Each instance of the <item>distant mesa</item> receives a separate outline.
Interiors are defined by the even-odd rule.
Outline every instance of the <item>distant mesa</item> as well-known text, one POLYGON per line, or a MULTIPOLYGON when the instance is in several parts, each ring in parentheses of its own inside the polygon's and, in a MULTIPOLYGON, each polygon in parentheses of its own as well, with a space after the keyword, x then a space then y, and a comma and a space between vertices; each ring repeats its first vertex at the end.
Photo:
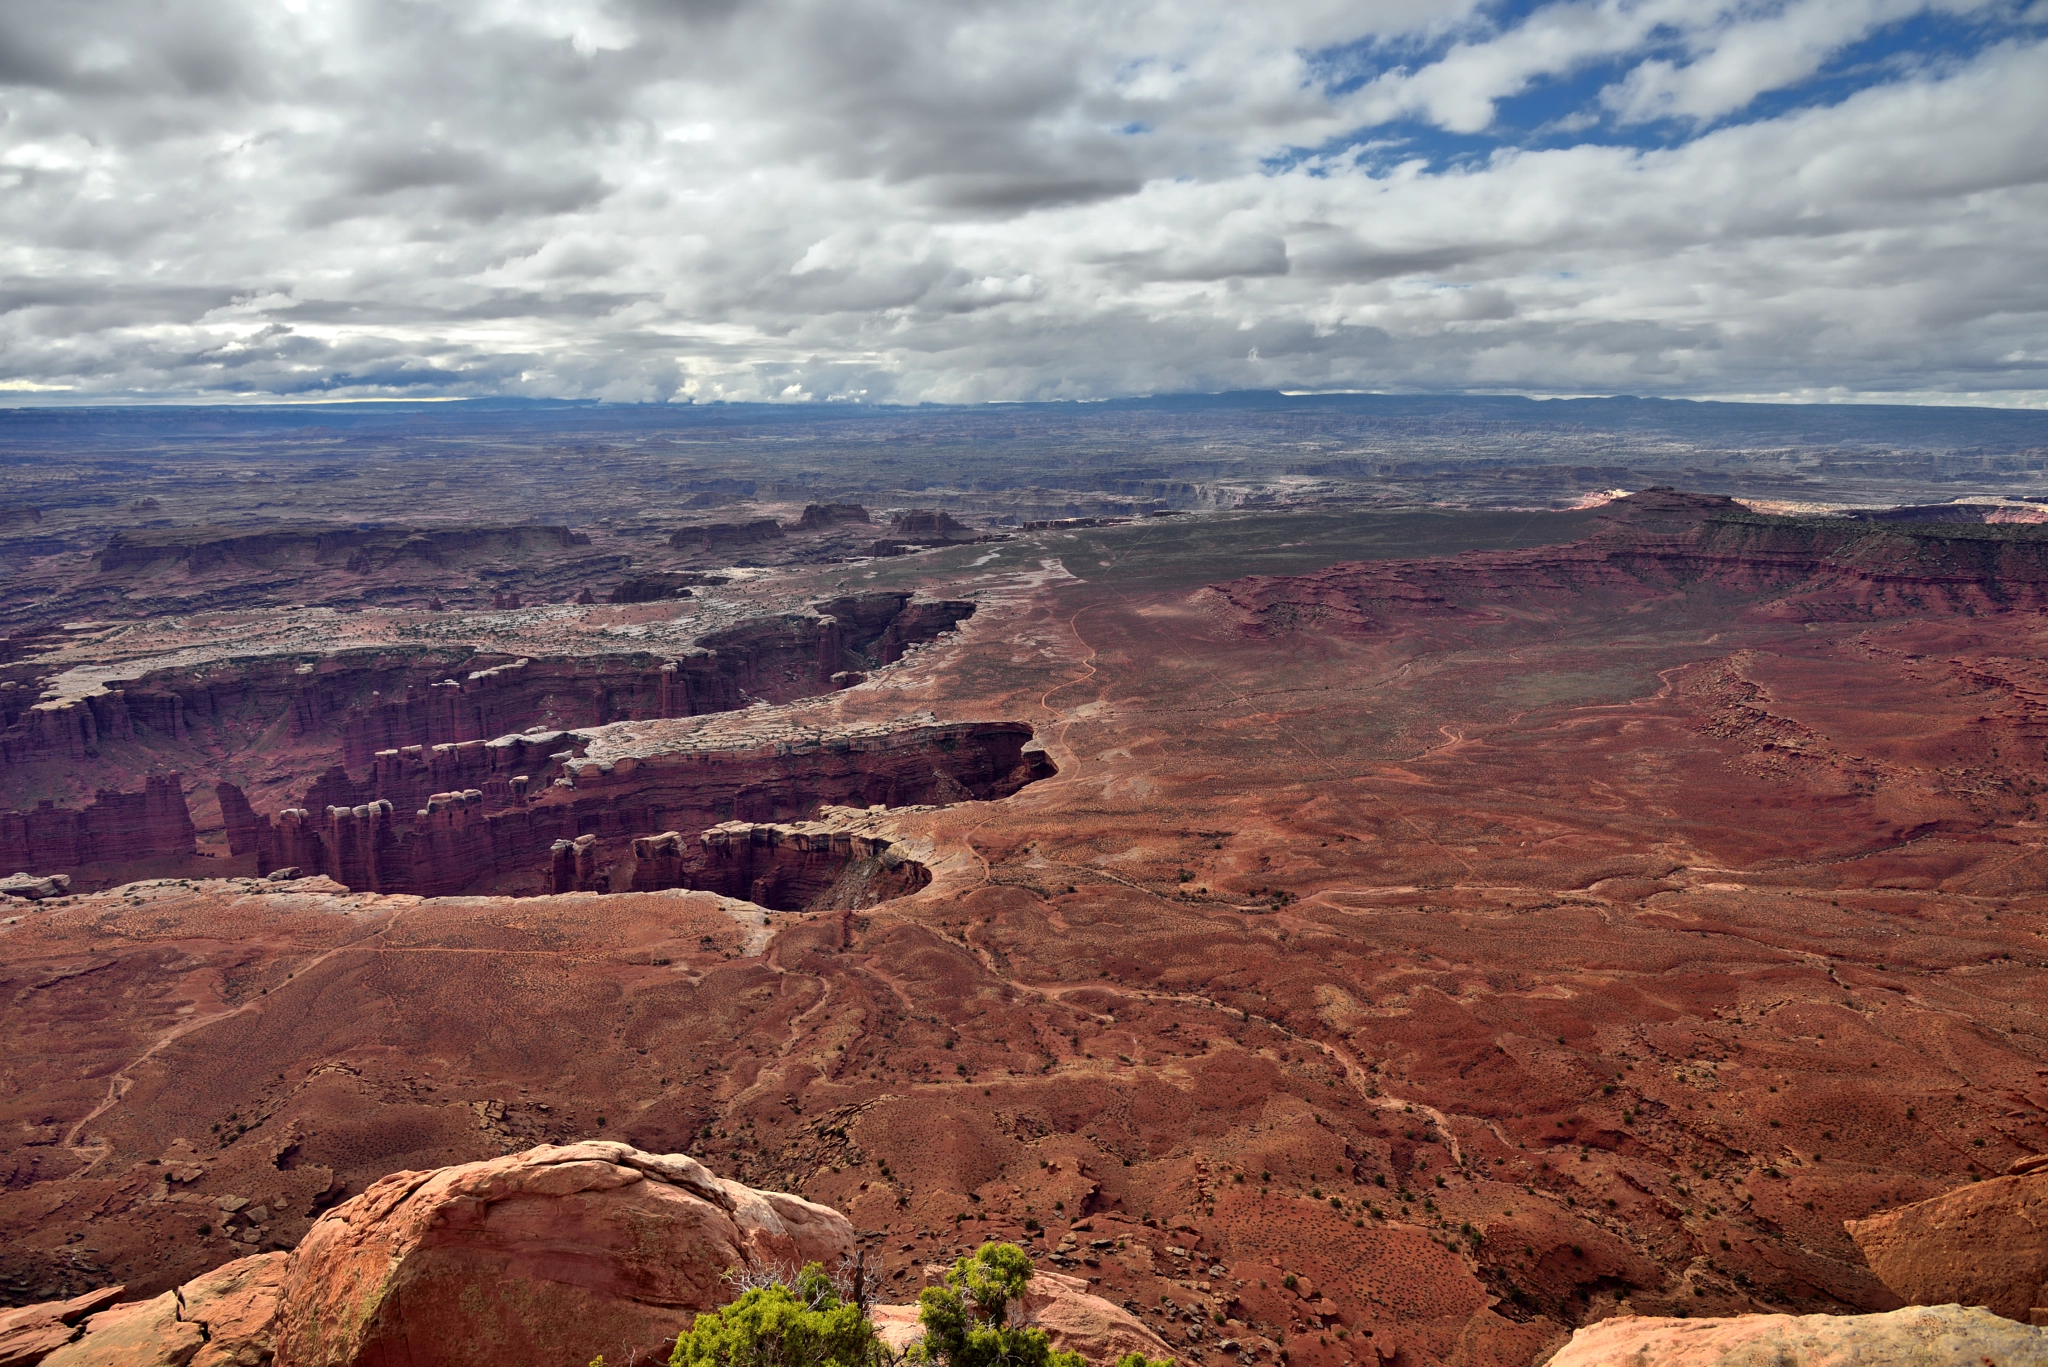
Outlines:
POLYGON ((807 505, 799 519, 788 527, 790 531, 807 532, 825 531, 842 524, 867 525, 872 521, 868 510, 860 504, 844 503, 814 504, 807 505))
POLYGON ((906 539, 920 539, 930 542, 971 539, 976 533, 943 510, 911 509, 893 516, 890 523, 891 534, 906 539))
POLYGON ((591 545, 591 538, 559 524, 418 529, 283 528, 256 530, 205 527, 115 532, 94 561, 101 573, 132 572, 158 567, 175 567, 197 573, 231 566, 273 568, 307 564, 340 566, 362 573, 408 560, 444 567, 477 558, 516 559, 591 545))
POLYGON ((720 522, 682 528, 672 533, 669 544, 673 549, 704 552, 756 545, 782 538, 785 534, 783 527, 772 518, 763 518, 740 522, 720 522))
POLYGON ((1980 524, 2027 524, 2048 523, 2048 501, 2035 498, 1992 502, 1966 502, 1896 506, 1887 508, 1846 510, 1842 515, 1855 520, 1879 522, 1980 524))
POLYGON ((0 504, 0 528, 4 528, 39 525, 43 519, 39 508, 22 504, 0 504))
POLYGON ((728 490, 699 490, 686 495, 677 506, 693 510, 727 506, 750 499, 755 487, 750 481, 736 488, 728 490))
POLYGON ((1783 621, 1897 617, 1934 607, 1958 615, 2048 607, 2048 529, 2038 526, 1861 521, 1831 516, 1790 517, 1757 513, 1729 498, 1654 488, 1614 500, 1599 511, 1599 531, 1572 544, 1419 559, 1342 562, 1302 576, 1250 576, 1208 587, 1245 634, 1256 637, 1299 631, 1381 634, 1408 629, 1421 620, 1498 621, 1506 612, 1584 610, 1605 605, 1636 610, 1653 598, 1743 604, 1752 616, 1783 621))
POLYGON ((990 538, 959 522, 944 510, 911 509, 892 516, 888 536, 873 542, 871 553, 878 556, 902 555, 912 547, 937 547, 977 543, 990 538))
POLYGON ((621 581, 606 597, 606 602, 621 605, 690 598, 694 587, 722 585, 730 581, 724 576, 692 572, 665 572, 639 575, 621 581))

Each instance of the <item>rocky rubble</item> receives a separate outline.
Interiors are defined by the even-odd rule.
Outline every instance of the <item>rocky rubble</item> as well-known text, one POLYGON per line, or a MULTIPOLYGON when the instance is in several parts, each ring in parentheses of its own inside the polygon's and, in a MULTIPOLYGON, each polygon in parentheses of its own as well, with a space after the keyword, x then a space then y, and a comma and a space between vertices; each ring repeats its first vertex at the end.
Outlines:
POLYGON ((0 879, 0 896, 32 901, 66 895, 70 889, 70 878, 62 874, 39 876, 26 872, 18 872, 0 879))

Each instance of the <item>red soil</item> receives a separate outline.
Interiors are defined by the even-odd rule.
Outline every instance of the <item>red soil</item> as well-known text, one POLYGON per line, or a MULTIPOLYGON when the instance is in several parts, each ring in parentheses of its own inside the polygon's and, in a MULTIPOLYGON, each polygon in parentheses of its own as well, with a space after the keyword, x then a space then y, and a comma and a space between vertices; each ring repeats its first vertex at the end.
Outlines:
POLYGON ((1001 800, 893 813, 888 832, 935 875, 923 891, 864 911, 771 916, 766 942, 704 892, 444 899, 238 890, 221 882, 105 892, 29 913, 5 932, 0 1290, 22 1302, 117 1279, 146 1294, 255 1246, 289 1242, 322 1204, 385 1173, 591 1134, 698 1155, 720 1172, 839 1206, 906 1290, 929 1259, 1000 1236, 1056 1254, 1189 1353, 1214 1362, 1226 1337, 1265 1361, 1522 1363, 1623 1304, 1645 1315, 1891 1307, 1840 1221, 1952 1188, 2048 1147, 2043 829, 2037 807, 2048 684, 2027 539, 1951 542, 1897 526, 1820 546, 1797 525, 1669 506, 1575 549, 1372 562, 1250 579, 1295 521, 1267 518, 1256 553, 1219 523, 1050 532, 1033 551, 1083 578, 975 568, 975 547, 891 572, 987 599, 959 631, 876 681, 777 714, 819 726, 934 712, 1033 721, 1060 771, 1001 800), (217 1197, 234 1193, 273 1212, 257 1240, 226 1241, 217 1197))

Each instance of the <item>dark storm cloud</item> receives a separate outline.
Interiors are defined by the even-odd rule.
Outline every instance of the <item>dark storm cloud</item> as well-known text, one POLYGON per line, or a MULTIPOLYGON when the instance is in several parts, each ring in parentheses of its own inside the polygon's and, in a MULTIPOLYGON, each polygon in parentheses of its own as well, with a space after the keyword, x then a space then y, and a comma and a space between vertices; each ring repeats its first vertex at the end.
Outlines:
POLYGON ((18 0, 0 19, 0 385, 90 394, 515 392, 612 397, 990 399, 1270 385, 2048 397, 2047 68, 2041 23, 2000 0, 1793 0, 1765 7, 1712 0, 1568 0, 1517 18, 1423 0, 998 5, 927 0, 473 0, 105 0, 89 5, 18 0), (1797 92, 1836 55, 1931 7, 1992 38, 1939 59, 1866 62, 1866 88, 1803 100, 1797 92), (1521 145, 1503 108, 1596 62, 1619 74, 1574 111, 1579 142, 1521 145), (1771 90, 1780 112, 1748 113, 1771 90))

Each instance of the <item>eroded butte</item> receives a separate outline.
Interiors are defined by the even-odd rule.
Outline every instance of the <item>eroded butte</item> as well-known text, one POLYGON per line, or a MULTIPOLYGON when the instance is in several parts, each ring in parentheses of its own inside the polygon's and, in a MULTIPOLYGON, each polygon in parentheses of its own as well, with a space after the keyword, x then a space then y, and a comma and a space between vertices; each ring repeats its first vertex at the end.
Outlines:
MULTIPOLYGON (((79 761, 135 773, 152 745, 247 798, 250 818, 193 803, 194 840, 237 878, 172 875, 20 905, 5 930, 0 1289, 24 1302, 118 1281, 154 1293, 249 1250, 291 1245, 316 1213, 383 1175, 589 1136, 702 1156, 723 1172, 839 1207, 907 1300, 927 1261, 995 1237, 1018 1240, 1136 1313, 1193 1361, 1528 1363, 1601 1317, 1894 1308, 1841 1224, 1987 1176, 2048 1147, 2042 793, 2048 541, 2036 527, 1766 517, 1724 500, 1655 491, 1578 513, 1288 511, 1057 529, 876 562, 861 591, 974 607, 890 658, 818 650, 824 608, 775 607, 806 655, 790 686, 720 713, 612 698, 613 716, 537 704, 488 733, 383 745, 351 719, 411 717, 371 671, 297 733, 298 692, 256 689, 233 725, 169 703, 79 761), (505 827, 507 862, 422 888, 421 819, 388 881, 305 792, 349 790, 348 814, 415 803, 436 762, 460 771, 491 849, 505 827), (258 876, 263 838, 273 861, 328 862, 295 880, 258 876), (505 877, 529 895, 420 896, 505 877)), ((846 594, 838 568, 784 572, 790 604, 846 594)), ((183 665, 226 687, 276 666, 215 655, 183 665)), ((545 697, 594 696, 587 665, 565 663, 545 697)), ((313 678, 373 668, 337 643, 313 678)))

